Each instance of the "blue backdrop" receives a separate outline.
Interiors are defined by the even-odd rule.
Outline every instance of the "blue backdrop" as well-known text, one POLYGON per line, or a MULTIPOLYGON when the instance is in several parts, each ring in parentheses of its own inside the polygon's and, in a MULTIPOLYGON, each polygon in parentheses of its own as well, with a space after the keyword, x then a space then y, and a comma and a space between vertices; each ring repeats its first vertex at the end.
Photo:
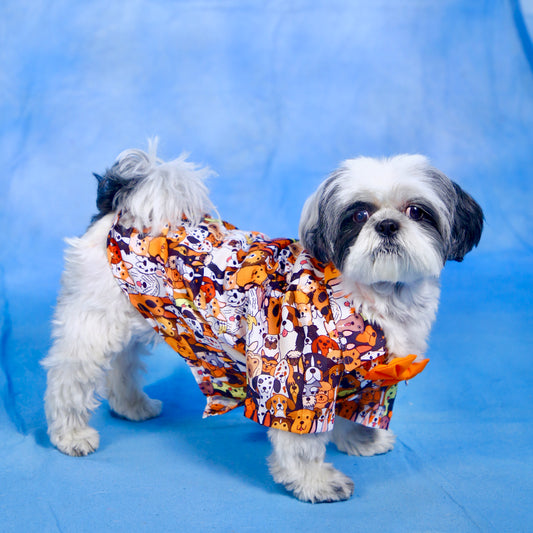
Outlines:
POLYGON ((1 251, 0 484, 0 529, 7 531, 328 531, 334 527, 344 531, 524 531, 531 527, 533 496, 531 386, 533 255, 533 49, 518 1, 276 0, 131 0, 72 2, 65 0, 4 0, 0 6, 0 94, 1 228, 8 246, 1 251), (145 147, 148 136, 160 136, 160 155, 168 159, 188 150, 193 160, 210 165, 220 175, 209 184, 221 215, 240 227, 279 236, 295 236, 302 203, 323 177, 347 156, 421 152, 471 193, 485 209, 486 229, 479 247, 461 264, 449 264, 444 274, 442 304, 431 339, 428 370, 400 390, 392 427, 399 437, 395 450, 388 455, 358 460, 329 449, 329 460, 356 480, 355 497, 344 503, 312 506, 295 501, 270 479, 265 461, 269 449, 264 428, 245 420, 239 412, 202 421, 203 398, 184 364, 163 348, 149 361, 148 392, 166 403, 161 417, 139 425, 110 417, 106 403, 94 414, 94 425, 102 432, 99 452, 83 459, 65 457, 48 444, 42 402, 46 378, 38 363, 49 347, 50 321, 62 266, 63 237, 82 234, 94 210, 95 182, 90 173, 103 171, 125 147, 145 147))

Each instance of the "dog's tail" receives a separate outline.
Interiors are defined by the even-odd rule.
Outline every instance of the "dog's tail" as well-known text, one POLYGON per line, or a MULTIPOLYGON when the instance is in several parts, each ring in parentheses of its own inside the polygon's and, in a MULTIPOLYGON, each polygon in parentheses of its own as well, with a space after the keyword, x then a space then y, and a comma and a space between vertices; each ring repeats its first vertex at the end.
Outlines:
POLYGON ((111 212, 122 211, 122 221, 138 228, 151 228, 151 232, 157 232, 167 224, 180 220, 183 215, 193 224, 198 224, 204 215, 216 211, 210 200, 205 182, 206 178, 214 174, 208 167, 200 167, 186 160, 187 155, 183 154, 175 160, 164 162, 156 157, 157 139, 149 141, 148 153, 137 149, 127 150, 121 153, 111 168, 107 170, 103 176, 95 175, 98 181, 97 204, 98 214, 93 217, 93 223, 111 212))

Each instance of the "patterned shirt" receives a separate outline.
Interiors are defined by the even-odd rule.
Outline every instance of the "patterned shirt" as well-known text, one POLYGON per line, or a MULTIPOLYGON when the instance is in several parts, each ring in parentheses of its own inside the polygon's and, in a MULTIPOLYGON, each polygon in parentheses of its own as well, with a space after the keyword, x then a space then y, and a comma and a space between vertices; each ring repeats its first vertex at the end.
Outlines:
POLYGON ((335 414, 371 427, 388 428, 399 379, 387 380, 367 377, 383 366, 387 356, 386 340, 381 328, 365 319, 353 309, 347 297, 339 290, 340 274, 331 263, 322 265, 294 240, 268 238, 261 233, 241 231, 227 223, 207 217, 196 227, 184 219, 177 226, 167 227, 157 236, 122 226, 118 215, 108 236, 108 257, 114 275, 134 306, 174 350, 184 357, 207 400, 204 416, 223 413, 244 404, 245 416, 263 425, 297 433, 312 433, 332 430, 335 414))

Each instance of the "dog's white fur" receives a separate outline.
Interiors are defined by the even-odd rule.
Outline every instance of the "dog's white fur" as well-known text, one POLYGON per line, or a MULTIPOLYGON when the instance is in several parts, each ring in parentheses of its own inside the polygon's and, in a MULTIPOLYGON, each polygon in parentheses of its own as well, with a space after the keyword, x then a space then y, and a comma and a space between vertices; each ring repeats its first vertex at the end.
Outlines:
MULTIPOLYGON (((390 354, 399 357, 414 353, 422 357, 425 353, 428 334, 437 310, 439 295, 439 274, 447 257, 444 250, 449 244, 454 214, 451 205, 427 178, 429 163, 422 156, 403 156, 385 160, 361 158, 345 162, 340 171, 322 185, 306 204, 301 218, 300 233, 304 244, 313 249, 312 232, 340 218, 355 197, 376 205, 376 209, 345 256, 342 266, 344 289, 350 292, 354 307, 369 320, 377 323, 384 329, 390 354), (442 243, 436 243, 435 235, 420 227, 406 216, 405 209, 411 199, 421 197, 430 203, 438 214, 442 243), (373 221, 394 218, 400 225, 400 254, 375 258, 381 242, 373 221), (331 205, 323 198, 328 184, 334 184, 342 193, 331 205), (328 219, 319 223, 321 209, 328 209, 328 219)), ((53 326, 53 345, 43 364, 48 372, 45 408, 51 442, 64 453, 78 457, 95 451, 100 443, 98 433, 88 425, 90 414, 99 404, 98 397, 107 397, 112 410, 129 420, 143 420, 160 415, 161 402, 149 398, 143 391, 139 382, 140 356, 145 346, 157 341, 157 336, 121 291, 111 271, 106 254, 106 239, 115 214, 111 212, 97 220, 82 237, 68 240, 65 268, 53 326)), ((304 501, 317 502, 344 500, 351 496, 354 486, 349 478, 324 461, 327 442, 331 439, 340 450, 352 455, 368 456, 387 452, 394 447, 393 432, 361 426, 338 417, 332 433, 300 435, 275 429, 267 431, 274 449, 269 461, 273 478, 304 501)), ((183 157, 167 163, 158 160, 153 145, 148 154, 132 149, 121 154, 112 170, 126 180, 139 180, 130 190, 115 199, 114 208, 121 210, 128 223, 138 228, 151 228, 155 232, 184 214, 193 221, 214 210, 203 182, 211 171, 192 165, 183 157)))

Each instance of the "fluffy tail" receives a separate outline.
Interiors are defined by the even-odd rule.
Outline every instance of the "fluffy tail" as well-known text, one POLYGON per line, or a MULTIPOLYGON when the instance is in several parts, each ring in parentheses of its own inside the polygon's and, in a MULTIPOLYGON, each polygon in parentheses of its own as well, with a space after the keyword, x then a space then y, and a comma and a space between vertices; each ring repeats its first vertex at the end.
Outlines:
POLYGON ((200 167, 186 160, 187 155, 183 154, 173 161, 165 162, 157 158, 156 154, 157 140, 149 141, 148 153, 137 149, 126 150, 119 155, 115 163, 103 176, 95 175, 98 181, 97 206, 99 213, 93 218, 93 222, 114 211, 122 211, 122 221, 138 228, 150 228, 155 233, 167 224, 180 219, 184 215, 192 224, 197 224, 205 214, 216 211, 208 196, 208 190, 204 183, 206 178, 214 174, 208 167, 200 167))

